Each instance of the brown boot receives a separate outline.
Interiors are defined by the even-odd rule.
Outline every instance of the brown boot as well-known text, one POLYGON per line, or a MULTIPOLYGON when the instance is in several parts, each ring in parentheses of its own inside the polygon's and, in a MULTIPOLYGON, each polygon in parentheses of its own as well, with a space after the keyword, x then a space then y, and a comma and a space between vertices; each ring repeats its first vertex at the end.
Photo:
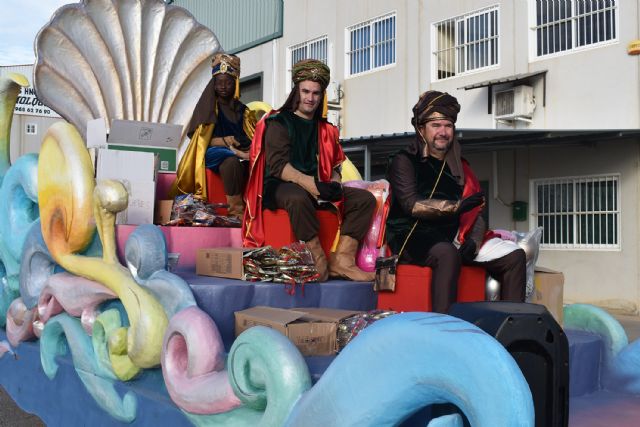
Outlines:
POLYGON ((355 281, 373 281, 375 278, 375 272, 366 272, 360 269, 355 263, 355 257, 358 247, 358 241, 350 236, 340 235, 336 252, 331 254, 329 264, 329 276, 344 278, 355 281))
POLYGON ((232 217, 236 217, 242 219, 244 212, 245 206, 242 195, 240 194, 238 195, 226 196, 227 202, 229 206, 228 211, 228 216, 232 217))
POLYGON ((320 276, 318 281, 322 282, 327 281, 328 277, 328 272, 327 259, 324 251, 320 243, 318 236, 316 236, 310 240, 305 242, 307 247, 313 256, 314 260, 315 266, 320 276))

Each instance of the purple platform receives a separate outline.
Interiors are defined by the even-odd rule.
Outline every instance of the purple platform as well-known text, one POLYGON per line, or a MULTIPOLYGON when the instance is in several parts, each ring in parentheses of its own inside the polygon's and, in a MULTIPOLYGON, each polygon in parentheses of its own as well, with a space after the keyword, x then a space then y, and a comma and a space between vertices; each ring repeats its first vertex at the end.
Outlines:
POLYGON ((569 341, 569 367, 570 371, 569 378, 570 382, 569 389, 569 393, 571 398, 577 397, 596 392, 600 389, 600 385, 601 361, 603 356, 604 346, 603 342, 598 335, 587 332, 575 330, 564 330, 569 341))
POLYGON ((190 286, 199 307, 213 318, 220 331, 225 346, 228 351, 234 339, 235 318, 234 312, 255 306, 268 306, 282 308, 309 307, 320 307, 351 310, 359 310, 366 311, 375 309, 377 304, 377 295, 373 290, 373 285, 369 282, 356 282, 340 280, 332 280, 321 283, 309 283, 303 286, 296 286, 294 295, 290 295, 285 285, 266 282, 248 282, 239 280, 199 276, 191 271, 176 271, 190 286))
MULTIPOLYGON (((101 410, 85 390, 73 366, 70 355, 56 358, 61 367, 52 381, 45 376, 41 366, 39 341, 22 343, 16 348, 17 360, 7 354, 0 359, 0 384, 24 411, 36 414, 51 426, 154 426, 162 425, 181 426, 191 425, 169 398, 159 369, 147 370, 137 380, 116 384, 121 395, 128 391, 135 392, 138 402, 137 419, 131 424, 119 423, 101 410)), ((236 305, 259 303, 267 301, 282 307, 310 305, 315 301, 326 301, 338 308, 366 309, 367 298, 374 297, 370 284, 336 281, 306 286, 304 297, 298 288, 295 296, 287 295, 282 285, 262 283, 255 284, 225 279, 215 279, 186 274, 185 275, 202 307, 209 312, 213 311, 222 332, 229 336, 233 330, 231 316, 236 305), (242 299, 242 304, 237 303, 236 298, 242 299)), ((571 393, 569 427, 628 427, 640 425, 640 396, 613 393, 599 389, 599 373, 602 343, 598 336, 586 332, 566 331, 570 347, 571 393)), ((306 359, 315 382, 332 361, 333 357, 311 357, 306 359)), ((427 407, 420 416, 406 421, 402 426, 424 426, 425 414, 431 410, 427 407), (422 423, 411 423, 421 417, 422 423)), ((0 340, 6 339, 4 331, 0 330, 0 340)))

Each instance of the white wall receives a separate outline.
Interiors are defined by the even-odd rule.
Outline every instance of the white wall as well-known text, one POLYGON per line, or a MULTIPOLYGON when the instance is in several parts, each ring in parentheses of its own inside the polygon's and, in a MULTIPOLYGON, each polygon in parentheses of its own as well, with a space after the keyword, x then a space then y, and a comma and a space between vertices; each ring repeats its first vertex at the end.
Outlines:
MULTIPOLYGON (((629 42, 638 38, 638 2, 626 1, 618 3, 620 9, 617 42, 545 58, 529 58, 529 35, 533 35, 530 29, 528 1, 523 0, 498 2, 481 0, 452 2, 445 0, 428 1, 428 27, 436 22, 496 4, 500 4, 500 54, 499 67, 433 82, 430 87, 437 90, 447 91, 458 98, 463 107, 457 126, 469 128, 493 128, 495 123, 491 115, 487 114, 487 88, 464 91, 457 88, 476 83, 520 74, 547 70, 546 85, 546 107, 543 107, 543 80, 534 81, 537 105, 532 124, 525 126, 529 128, 562 129, 605 129, 636 128, 640 126, 640 101, 639 56, 628 56, 626 49, 629 42)), ((425 55, 422 72, 431 73, 431 55, 425 55)), ((431 50, 430 43, 425 49, 431 50)))
MULTIPOLYGON (((529 185, 531 180, 539 178, 556 178, 603 174, 620 174, 621 240, 621 250, 588 250, 544 249, 540 251, 538 265, 564 272, 565 279, 564 297, 566 303, 580 302, 594 304, 628 313, 636 313, 640 304, 640 280, 638 236, 640 232, 638 225, 640 192, 640 142, 628 141, 610 141, 585 145, 508 149, 497 151, 499 192, 502 200, 508 204, 516 200, 529 202, 529 217, 532 218, 533 201, 529 196, 529 185)), ((529 222, 513 222, 511 207, 502 204, 494 198, 495 194, 491 183, 489 193, 490 227, 509 230, 526 231, 534 226, 529 222)), ((488 153, 471 153, 467 157, 480 180, 493 181, 492 167, 493 155, 488 153)))

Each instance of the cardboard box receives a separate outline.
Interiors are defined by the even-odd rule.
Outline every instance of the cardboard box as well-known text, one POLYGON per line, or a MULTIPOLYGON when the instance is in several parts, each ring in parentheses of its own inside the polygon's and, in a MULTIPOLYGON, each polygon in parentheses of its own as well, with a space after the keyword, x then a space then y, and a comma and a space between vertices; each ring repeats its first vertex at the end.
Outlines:
POLYGON ((127 120, 122 120, 114 119, 112 123, 107 143, 123 144, 137 146, 144 146, 159 147, 177 149, 179 145, 182 129, 181 125, 162 123, 157 123, 127 120))
POLYGON ((87 144, 87 148, 106 148, 107 144, 107 130, 105 121, 104 117, 91 120, 87 121, 87 128, 86 132, 87 138, 86 142, 87 144))
POLYGON ((155 211, 154 218, 154 224, 160 225, 164 225, 170 221, 173 205, 174 200, 168 199, 170 200, 160 200, 156 201, 155 211))
POLYGON ((173 124, 144 122, 127 120, 113 120, 107 142, 109 149, 129 151, 138 151, 154 153, 158 158, 158 172, 163 173, 172 173, 176 172, 177 166, 177 151, 180 141, 182 126, 173 124))
POLYGON ((153 224, 154 216, 155 194, 155 156, 150 153, 135 153, 104 149, 96 149, 96 180, 108 179, 117 180, 123 183, 129 195, 127 209, 119 213, 116 219, 116 224, 153 224))
POLYGON ((564 277, 563 273, 541 267, 536 266, 534 276, 534 292, 532 296, 532 303, 544 305, 549 311, 561 326, 563 323, 563 295, 564 277))
POLYGON ((177 150, 168 148, 140 146, 113 144, 109 144, 108 149, 112 150, 142 152, 152 153, 157 156, 158 172, 161 173, 175 173, 177 169, 177 150))
POLYGON ((305 356, 333 355, 338 351, 337 334, 337 328, 339 321, 360 312, 357 311, 318 308, 306 308, 286 309, 258 306, 235 313, 235 331, 237 336, 245 330, 258 325, 267 327, 277 330, 287 337, 301 352, 305 356))
POLYGON ((225 247, 221 248, 198 249, 196 259, 196 274, 210 276, 237 279, 242 279, 244 274, 242 260, 244 252, 255 250, 250 248, 235 248, 225 247))

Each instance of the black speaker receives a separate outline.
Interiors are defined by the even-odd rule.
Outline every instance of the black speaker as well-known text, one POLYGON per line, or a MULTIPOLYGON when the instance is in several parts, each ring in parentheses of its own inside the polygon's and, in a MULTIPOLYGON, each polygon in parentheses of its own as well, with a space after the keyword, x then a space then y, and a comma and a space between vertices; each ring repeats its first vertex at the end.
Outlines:
POLYGON ((474 303, 456 303, 450 308, 449 314, 474 324, 492 336, 505 347, 515 360, 529 385, 534 402, 536 427, 568 427, 569 407, 569 350, 567 338, 562 329, 544 306, 535 304, 504 302, 476 302, 474 303))

